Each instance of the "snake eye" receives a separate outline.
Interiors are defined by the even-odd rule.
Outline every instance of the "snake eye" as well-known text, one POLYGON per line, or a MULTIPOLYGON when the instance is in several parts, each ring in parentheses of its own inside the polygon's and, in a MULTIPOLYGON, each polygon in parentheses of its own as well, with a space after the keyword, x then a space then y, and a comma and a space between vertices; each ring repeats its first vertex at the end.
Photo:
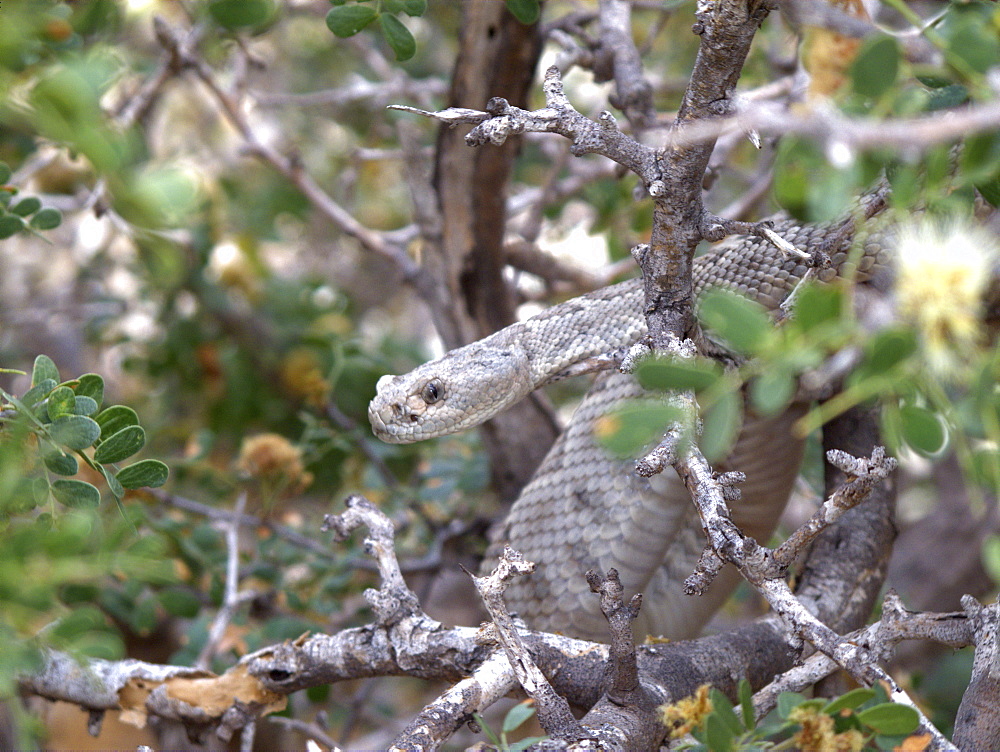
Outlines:
POLYGON ((425 403, 430 404, 438 402, 444 395, 444 387, 442 383, 439 379, 432 379, 425 384, 421 391, 421 397, 425 403))

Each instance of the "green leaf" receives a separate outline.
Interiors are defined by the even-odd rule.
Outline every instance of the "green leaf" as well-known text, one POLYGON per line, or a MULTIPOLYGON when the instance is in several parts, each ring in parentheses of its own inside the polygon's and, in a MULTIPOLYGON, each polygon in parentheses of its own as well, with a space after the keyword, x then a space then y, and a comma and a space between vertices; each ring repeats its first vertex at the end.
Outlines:
POLYGON ((947 436, 943 423, 935 413, 922 407, 914 405, 904 405, 899 412, 901 420, 901 431, 903 440, 916 452, 924 456, 931 456, 936 454, 944 448, 947 436))
POLYGON ((21 217, 25 217, 38 211, 41 207, 41 201, 36 197, 31 196, 22 199, 8 208, 10 212, 21 217))
POLYGON ((1000 536, 993 534, 985 538, 982 545, 981 556, 984 568, 994 583, 1000 583, 1000 536))
POLYGON ((733 732, 719 716, 718 714, 713 712, 706 718, 705 727, 705 739, 711 752, 729 752, 733 747, 733 732))
POLYGON ((644 360, 637 370, 637 377, 643 388, 666 390, 670 389, 703 391, 713 385, 721 375, 721 369, 716 363, 705 360, 687 360, 658 358, 644 360))
POLYGON ((79 470, 77 459, 71 455, 60 452, 54 451, 47 454, 43 457, 43 461, 46 467, 52 472, 59 475, 68 476, 74 476, 79 470))
POLYGON ((774 330, 764 310, 760 305, 732 292, 720 289, 712 289, 704 295, 699 311, 699 316, 705 325, 738 352, 750 355, 756 354, 763 350, 773 338, 774 330))
POLYGON ((134 426, 139 424, 139 420, 137 415, 134 410, 126 406, 116 405, 107 408, 97 415, 95 419, 100 428, 102 437, 108 437, 128 426, 134 426))
POLYGON ((503 733, 510 733, 514 731, 535 714, 535 709, 532 702, 525 701, 517 704, 508 711, 503 721, 502 728, 503 733))
POLYGON ((787 719, 791 711, 807 700, 801 693, 787 692, 781 692, 778 697, 777 704, 777 710, 780 718, 787 719))
POLYGON ((24 394, 20 401, 28 408, 33 408, 40 402, 58 385, 55 379, 47 378, 36 384, 24 394))
POLYGON ((865 359, 862 366, 864 375, 869 376, 883 375, 904 361, 917 351, 918 346, 915 334, 912 330, 900 328, 891 328, 880 332, 865 345, 865 359))
POLYGON ((113 473, 112 469, 100 464, 98 466, 107 483, 112 494, 115 498, 117 502, 121 502, 124 496, 125 490, 121 483, 113 473))
POLYGON ((59 386, 50 393, 47 404, 47 412, 49 419, 53 421, 64 415, 73 415, 75 411, 76 396, 72 389, 66 386, 59 386))
POLYGON ((58 479, 53 482, 51 487, 53 494, 58 501, 67 507, 83 509, 97 507, 100 503, 100 493, 96 487, 89 483, 73 479, 58 479))
POLYGON ((103 402, 104 394, 104 380, 100 375, 92 373, 81 375, 75 388, 77 396, 84 396, 92 398, 99 406, 103 402))
POLYGON ((483 718, 480 714, 474 712, 473 717, 476 722, 483 731, 493 745, 502 748, 502 743, 500 739, 491 728, 487 722, 483 718))
POLYGON ((326 23, 328 27, 336 36, 344 38, 355 35, 377 18, 379 14, 374 8, 364 5, 345 5, 332 8, 326 16, 326 23))
POLYGON ((75 404, 73 410, 73 414, 89 416, 97 412, 98 408, 98 403, 90 397, 77 395, 75 398, 75 404))
POLYGON ((769 369, 755 378, 751 384, 750 389, 751 402, 755 410, 763 416, 775 415, 783 410, 791 401, 795 392, 795 380, 793 375, 784 370, 772 365, 769 369))
POLYGON ((145 487, 155 488, 164 485, 169 475, 169 469, 163 462, 153 459, 145 459, 130 465, 118 472, 116 478, 125 489, 135 489, 145 487))
POLYGON ((145 444, 145 432, 141 426, 134 425, 125 427, 103 440, 94 453, 94 460, 101 464, 110 464, 120 462, 138 452, 145 444))
POLYGON ((912 733, 917 727, 919 723, 919 718, 916 710, 908 706, 890 702, 873 706, 858 713, 858 720, 881 734, 890 735, 902 735, 912 733))
POLYGON ((82 450, 92 446, 99 437, 101 432, 100 426, 92 419, 86 416, 70 415, 60 417, 52 422, 49 428, 50 435, 55 442, 75 450, 82 450))
POLYGON ((46 355, 38 355, 35 360, 33 366, 31 384, 34 386, 47 379, 51 379, 58 383, 60 378, 58 370, 51 358, 46 355))
POLYGON ((738 717, 736 716, 732 702, 721 692, 713 687, 710 691, 710 698, 713 709, 713 714, 718 716, 723 721, 733 734, 734 736, 740 734, 744 729, 738 717))
POLYGON ((738 435, 741 424, 742 414, 742 400, 737 392, 728 392, 707 410, 703 418, 703 431, 699 444, 708 462, 716 462, 727 456, 738 435))
POLYGON ((41 210, 30 219, 29 224, 33 229, 40 230, 49 230, 54 229, 62 223, 62 215, 59 210, 51 207, 46 207, 41 210))
POLYGON ((213 0, 209 4, 208 10, 214 21, 223 27, 230 30, 248 27, 259 27, 267 23, 274 13, 275 9, 272 0, 213 0))
POLYGON ((862 97, 877 98, 894 87, 898 75, 900 55, 899 45, 892 36, 875 36, 864 44, 853 62, 851 69, 852 89, 862 97))
POLYGON ((595 437, 598 443, 614 456, 621 458, 632 458, 651 443, 661 438, 668 427, 682 417, 680 408, 658 402, 629 402, 597 422, 595 426, 595 437))
POLYGON ((832 220, 841 216, 849 207, 856 192, 857 174, 862 168, 856 163, 843 170, 830 165, 823 147, 812 139, 803 136, 787 135, 780 140, 775 167, 775 181, 774 194, 778 203, 796 218, 814 222, 832 220))
POLYGON ((396 56, 396 60, 401 62, 412 58, 416 50, 416 42, 409 30, 394 15, 380 14, 379 21, 383 35, 396 56))
POLYGON ((5 184, 8 182, 12 174, 12 171, 8 164, 4 162, 0 162, 0 185, 5 184))
POLYGON ((521 23, 526 25, 535 23, 538 19, 540 15, 540 5, 538 0, 506 0, 506 4, 507 8, 521 23))
POLYGON ((198 597, 188 589, 175 587, 162 590, 158 596, 159 602, 167 613, 173 616, 184 618, 195 618, 199 613, 202 605, 198 597))
POLYGON ((806 284, 801 289, 794 309, 795 313, 794 320, 803 331, 811 331, 826 323, 839 320, 843 307, 843 293, 841 289, 832 285, 806 284))
POLYGON ((823 708, 823 712, 829 715, 834 716, 842 710, 847 709, 854 710, 875 697, 875 692, 868 688, 860 687, 852 690, 832 700, 823 708))
POLYGON ((403 0, 403 11, 408 15, 412 17, 417 17, 421 16, 425 13, 427 5, 426 0, 403 0))
POLYGON ((744 728, 748 730, 755 728, 755 720, 754 709, 752 699, 753 691, 750 683, 745 677, 740 680, 738 687, 738 696, 744 728))
POLYGON ((24 221, 19 217, 15 215, 5 214, 0 217, 0 239, 6 239, 11 237, 21 231, 25 226, 24 221))

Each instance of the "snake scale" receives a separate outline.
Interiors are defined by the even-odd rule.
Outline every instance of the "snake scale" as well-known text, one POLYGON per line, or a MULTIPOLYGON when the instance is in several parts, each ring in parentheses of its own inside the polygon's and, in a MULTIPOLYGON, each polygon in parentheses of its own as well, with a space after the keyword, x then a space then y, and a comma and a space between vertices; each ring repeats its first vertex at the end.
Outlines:
MULTIPOLYGON (((495 527, 483 569, 489 570, 505 542, 539 565, 534 573, 510 585, 506 603, 532 627, 605 642, 608 626, 583 576, 588 569, 618 568, 626 594, 642 591, 645 601, 635 631, 680 639, 695 636, 738 583, 738 572, 727 566, 708 593, 696 599, 683 594, 683 580, 691 571, 705 543, 698 516, 684 486, 672 470, 648 480, 635 475, 633 462, 613 460, 594 440, 594 425, 623 401, 645 394, 631 376, 606 371, 599 377, 501 525, 495 527)), ((636 278, 567 301, 423 365, 405 375, 381 377, 368 414, 376 436, 389 443, 406 443, 456 432, 480 424, 580 360, 631 345, 646 333, 642 284, 636 278)), ((748 535, 767 542, 786 503, 801 462, 803 442, 791 436, 790 426, 806 407, 793 404, 784 414, 766 419, 748 415, 732 454, 719 469, 739 469, 748 475, 741 487, 742 500, 731 504, 734 520, 748 535)), ((803 260, 784 256, 766 240, 750 237, 721 246, 694 260, 695 295, 715 286, 732 289, 775 310, 808 269, 803 260)), ((776 233, 807 252, 832 237, 843 224, 801 225, 780 216, 773 221, 776 233)), ((870 233, 855 253, 858 280, 864 280, 890 266, 886 234, 870 233)), ((852 238, 846 236, 840 248, 830 250, 832 265, 817 275, 826 282, 844 271, 852 238)))

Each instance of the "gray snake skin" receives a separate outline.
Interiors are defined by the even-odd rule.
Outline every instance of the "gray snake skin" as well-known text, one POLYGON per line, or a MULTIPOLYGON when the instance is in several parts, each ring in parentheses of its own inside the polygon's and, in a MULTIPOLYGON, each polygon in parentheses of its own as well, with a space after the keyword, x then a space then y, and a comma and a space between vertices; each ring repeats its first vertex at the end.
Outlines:
MULTIPOLYGON (((624 400, 645 396, 632 377, 608 371, 600 376, 504 521, 494 530, 484 569, 490 569, 505 542, 539 565, 533 574, 514 583, 507 591, 507 602, 531 627, 599 641, 607 640, 607 625, 583 575, 589 569, 618 568, 627 596, 642 591, 645 600, 635 631, 678 639, 695 636, 738 583, 738 572, 727 566, 707 594, 696 599, 683 594, 683 579, 690 573, 705 543, 698 518, 683 483, 670 470, 648 481, 635 475, 633 461, 616 461, 594 442, 594 425, 624 400)), ((376 436, 390 443, 407 443, 455 432, 480 424, 580 360, 631 345, 646 333, 641 282, 633 279, 564 302, 400 376, 383 376, 367 412, 376 436)), ((789 428, 806 406, 793 404, 783 415, 764 419, 748 414, 733 453, 719 469, 739 469, 747 474, 740 501, 732 504, 733 519, 748 534, 766 543, 785 506, 800 465, 803 443, 791 437, 789 428)), ((766 240, 751 237, 721 246, 694 261, 695 294, 714 286, 730 288, 774 310, 808 269, 800 259, 784 256, 766 240)), ((778 217, 774 231, 806 252, 831 237, 839 224, 802 226, 778 217)), ((889 250, 883 234, 871 234, 862 241, 857 263, 859 280, 889 267, 889 250)), ((832 266, 818 274, 826 282, 843 272, 851 238, 831 252, 832 266)))

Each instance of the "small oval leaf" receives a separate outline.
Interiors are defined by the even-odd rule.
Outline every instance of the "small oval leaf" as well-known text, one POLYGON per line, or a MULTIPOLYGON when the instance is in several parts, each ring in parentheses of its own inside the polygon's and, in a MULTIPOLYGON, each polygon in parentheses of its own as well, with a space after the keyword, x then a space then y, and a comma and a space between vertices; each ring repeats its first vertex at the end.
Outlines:
POLYGON ((43 461, 46 467, 52 472, 59 475, 68 476, 74 476, 78 471, 78 463, 75 457, 71 455, 59 452, 50 452, 44 456, 43 461))
POLYGON ((755 378, 750 387, 751 400, 755 410, 763 416, 776 415, 790 403, 795 393, 795 380, 791 374, 772 365, 770 370, 766 371, 755 378))
POLYGON ((705 360, 673 360, 664 358, 646 360, 641 363, 636 374, 641 385, 648 389, 673 389, 702 391, 713 385, 718 380, 722 369, 715 363, 705 360))
POLYGON ((100 375, 92 373, 81 375, 74 390, 78 397, 83 396, 89 397, 96 402, 99 407, 102 404, 104 396, 104 380, 100 375))
POLYGON ((875 697, 876 694, 874 690, 864 687, 858 687, 832 700, 823 708, 823 712, 832 716, 844 709, 854 710, 875 697))
POLYGON ((633 458, 651 443, 661 438, 669 425, 681 418, 681 410, 668 404, 635 401, 627 403, 596 421, 594 428, 594 436, 598 443, 612 455, 619 458, 633 458))
POLYGON ((538 19, 540 15, 540 7, 539 0, 506 0, 507 9, 515 16, 519 22, 526 25, 535 23, 538 19))
POLYGON ((227 29, 231 30, 246 27, 257 27, 266 24, 274 12, 275 8, 270 0, 213 0, 209 4, 209 13, 215 22, 227 29))
POLYGON ((58 501, 67 507, 84 509, 97 507, 100 503, 100 493, 96 487, 89 483, 73 479, 60 479, 53 482, 51 487, 53 494, 58 501))
POLYGON ((876 98, 893 88, 898 74, 900 55, 900 47, 893 37, 887 35, 875 36, 864 44, 854 60, 851 70, 852 88, 863 97, 876 98))
POLYGON ((427 5, 426 0, 403 0, 403 11, 412 17, 418 17, 423 15, 426 10, 427 5))
POLYGON ((75 399, 75 403, 72 414, 89 416, 95 414, 98 409, 98 405, 96 401, 89 397, 77 395, 75 399))
POLYGON ((94 420, 88 417, 75 415, 58 417, 49 427, 50 435, 55 442, 75 450, 82 450, 92 445, 100 436, 101 428, 94 420))
POLYGON ((919 718, 915 709, 898 703, 883 703, 866 709, 858 713, 858 720, 883 735, 904 735, 912 733, 917 727, 919 723, 919 718))
POLYGON ((774 330, 762 306, 732 292, 717 288, 707 292, 704 296, 698 314, 705 325, 739 352, 752 355, 758 353, 765 348, 774 335, 774 330))
POLYGON ((145 444, 145 432, 141 426, 133 425, 124 428, 104 439, 94 453, 94 460, 101 464, 117 463, 137 453, 145 444))
POLYGON ((931 456, 936 454, 944 448, 947 436, 944 426, 936 413, 915 405, 905 405, 899 410, 902 438, 914 451, 924 456, 931 456))
POLYGON ((62 215, 59 210, 51 207, 47 207, 42 209, 30 219, 29 224, 33 229, 40 230, 49 230, 57 228, 62 222, 62 215))
POLYGON ((22 199, 9 207, 9 211, 21 217, 25 217, 38 211, 41 207, 41 201, 36 197, 31 196, 22 199))
POLYGON ((145 487, 153 488, 162 486, 166 481, 169 475, 169 469, 162 461, 151 459, 146 459, 127 466, 117 473, 116 478, 125 489, 135 489, 145 487))
POLYGON ((53 421, 64 415, 71 415, 75 413, 76 399, 75 394, 72 389, 66 386, 59 386, 50 393, 46 407, 49 419, 53 421))
POLYGON ((706 411, 703 421, 704 428, 699 444, 708 462, 716 462, 726 457, 735 441, 740 429, 742 418, 742 401, 737 392, 728 392, 706 411))
POLYGON ((378 17, 378 12, 370 6, 354 5, 345 5, 332 8, 326 16, 326 23, 328 27, 336 36, 344 38, 355 35, 378 17))
POLYGON ((50 379, 58 383, 60 378, 57 367, 49 356, 42 354, 36 357, 33 366, 31 384, 34 386, 39 384, 45 380, 50 379))
POLYGON ((394 16, 387 14, 380 14, 379 21, 383 35, 395 54, 396 60, 401 62, 412 58, 416 50, 416 43, 413 36, 403 23, 394 16))
POLYGON ((100 427, 102 437, 108 437, 128 426, 138 425, 139 421, 138 417, 134 410, 128 407, 120 405, 116 405, 107 408, 94 418, 100 427))
POLYGON ((21 231, 24 227, 24 221, 16 215, 5 214, 0 217, 0 239, 6 239, 11 237, 21 231))

